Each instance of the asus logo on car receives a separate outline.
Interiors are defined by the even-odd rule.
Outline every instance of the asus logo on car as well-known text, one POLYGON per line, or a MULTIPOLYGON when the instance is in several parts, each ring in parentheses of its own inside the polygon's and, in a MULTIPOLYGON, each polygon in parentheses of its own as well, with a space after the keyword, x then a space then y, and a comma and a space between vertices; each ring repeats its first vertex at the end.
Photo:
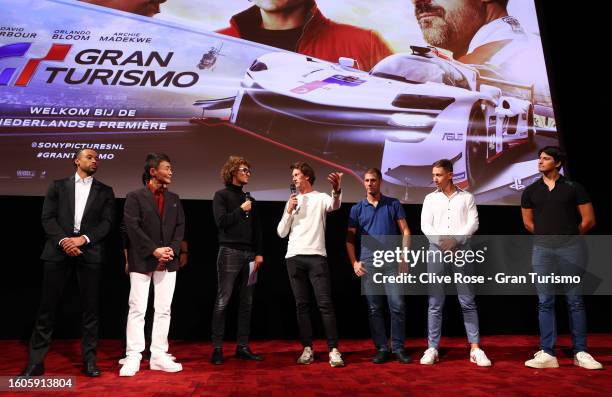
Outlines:
POLYGON ((463 139, 464 134, 462 133, 444 133, 442 136, 442 140, 445 141, 462 141, 463 139))

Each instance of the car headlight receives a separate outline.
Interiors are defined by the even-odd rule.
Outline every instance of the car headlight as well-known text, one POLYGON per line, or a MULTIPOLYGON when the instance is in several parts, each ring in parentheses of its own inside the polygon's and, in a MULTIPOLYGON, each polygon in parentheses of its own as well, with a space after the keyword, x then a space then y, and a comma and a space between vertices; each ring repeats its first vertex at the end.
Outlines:
POLYGON ((435 123, 435 117, 430 115, 421 114, 399 113, 395 113, 390 116, 388 123, 389 125, 399 127, 416 128, 420 129, 425 128, 432 128, 435 123))

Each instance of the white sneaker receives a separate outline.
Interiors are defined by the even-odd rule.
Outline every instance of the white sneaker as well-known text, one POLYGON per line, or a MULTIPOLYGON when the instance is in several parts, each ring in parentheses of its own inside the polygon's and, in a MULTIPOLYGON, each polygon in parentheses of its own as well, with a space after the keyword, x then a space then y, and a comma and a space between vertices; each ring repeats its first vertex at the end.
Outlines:
POLYGON ((525 362, 525 366, 533 368, 537 368, 541 369, 546 368, 558 368, 559 366, 558 362, 556 357, 549 354, 541 350, 534 354, 534 358, 529 360, 525 362))
POLYGON ((154 357, 152 356, 149 362, 150 370, 158 370, 166 372, 180 372, 183 368, 181 364, 176 362, 171 359, 170 355, 166 354, 161 355, 157 355, 154 357))
POLYGON ((308 347, 305 347, 303 352, 296 362, 299 364, 304 364, 306 365, 312 363, 314 360, 314 352, 311 347, 307 346, 308 347))
POLYGON ((137 358, 131 357, 127 357, 123 359, 124 362, 120 370, 119 376, 124 377, 129 376, 133 376, 139 371, 140 367, 140 360, 137 358))
POLYGON ((475 348, 471 350, 470 355, 470 362, 475 363, 479 366, 483 367, 487 367, 492 365, 491 361, 488 358, 482 349, 478 348, 475 348))
MULTIPOLYGON (((123 357, 125 358, 122 358, 117 362, 121 365, 125 364, 126 360, 127 362, 127 357, 123 357)), ((166 353, 169 358, 173 361, 177 360, 176 359, 176 357, 169 353, 166 353)))
POLYGON ((333 348, 331 352, 329 352, 329 364, 333 367, 340 367, 344 366, 344 362, 342 358, 340 353, 337 348, 333 348))
POLYGON ((574 357, 574 365, 587 369, 603 369, 602 364, 597 361, 588 353, 583 351, 584 352, 578 352, 574 357))
POLYGON ((439 357, 438 352, 436 348, 430 347, 424 353, 421 359, 420 360, 420 364, 427 365, 433 365, 434 363, 439 361, 439 357))

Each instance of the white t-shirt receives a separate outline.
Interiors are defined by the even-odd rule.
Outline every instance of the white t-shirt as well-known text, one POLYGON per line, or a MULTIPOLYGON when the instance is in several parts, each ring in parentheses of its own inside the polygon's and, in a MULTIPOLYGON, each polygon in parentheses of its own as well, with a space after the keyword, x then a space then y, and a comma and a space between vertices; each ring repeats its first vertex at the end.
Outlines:
POLYGON ((278 225, 277 230, 278 235, 283 238, 289 235, 288 247, 285 258, 289 258, 297 255, 317 255, 326 256, 325 241, 325 231, 326 217, 327 213, 339 209, 341 204, 341 196, 331 197, 327 194, 313 191, 305 194, 300 194, 297 196, 298 204, 291 214, 287 213, 287 208, 286 206, 281 220, 278 225))

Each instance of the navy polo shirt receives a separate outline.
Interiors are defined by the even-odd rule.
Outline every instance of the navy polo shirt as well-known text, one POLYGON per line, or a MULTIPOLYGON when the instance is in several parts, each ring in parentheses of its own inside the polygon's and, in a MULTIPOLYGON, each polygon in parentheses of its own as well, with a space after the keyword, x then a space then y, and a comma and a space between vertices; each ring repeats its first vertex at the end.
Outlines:
MULTIPOLYGON (((381 195, 381 197, 376 207, 375 207, 365 199, 352 206, 350 213, 348 224, 349 228, 356 228, 358 237, 365 235, 378 236, 399 235, 400 232, 396 221, 406 218, 404 210, 399 200, 381 195)), ((371 250, 362 245, 360 259, 363 260, 372 258, 371 250)))

